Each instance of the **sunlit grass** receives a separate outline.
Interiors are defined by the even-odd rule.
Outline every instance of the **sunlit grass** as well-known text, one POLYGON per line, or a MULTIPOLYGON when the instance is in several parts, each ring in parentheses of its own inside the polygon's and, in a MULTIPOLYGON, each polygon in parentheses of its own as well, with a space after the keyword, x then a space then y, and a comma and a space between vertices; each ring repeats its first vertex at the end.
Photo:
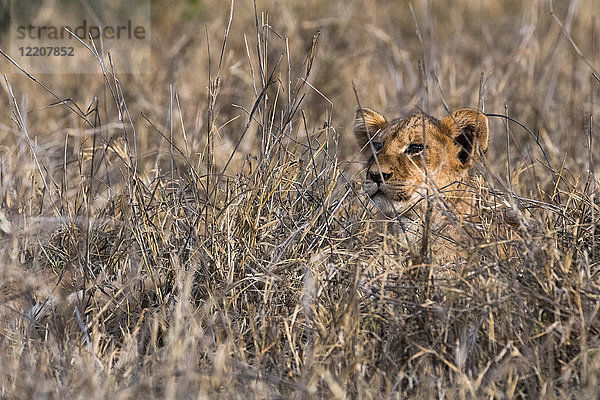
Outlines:
MULTIPOLYGON (((598 199, 595 172, 599 83, 552 18, 546 2, 492 2, 414 3, 412 14, 408 4, 312 0, 308 2, 259 2, 256 15, 250 3, 236 2, 228 34, 229 4, 215 1, 153 6, 153 63, 150 75, 42 75, 34 82, 3 56, 0 134, 0 397, 9 398, 508 398, 597 398, 600 367, 598 199), (439 116, 463 105, 513 117, 531 131, 500 118, 490 118, 491 145, 468 188, 477 200, 470 222, 449 214, 458 236, 429 237, 448 251, 441 257, 421 241, 408 249, 391 225, 375 212, 360 189, 361 164, 350 128, 358 101, 382 112, 390 119, 420 110, 439 116)), ((555 4, 555 12, 592 66, 598 66, 596 20, 597 0, 555 4)))

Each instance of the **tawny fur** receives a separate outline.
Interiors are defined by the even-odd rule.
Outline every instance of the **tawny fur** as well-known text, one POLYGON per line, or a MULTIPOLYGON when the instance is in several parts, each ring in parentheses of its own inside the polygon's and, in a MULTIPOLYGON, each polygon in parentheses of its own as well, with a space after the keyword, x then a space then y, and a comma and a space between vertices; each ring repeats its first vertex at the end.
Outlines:
MULTIPOLYGON (((460 109, 439 120, 423 113, 388 121, 381 115, 369 109, 359 109, 355 116, 354 133, 366 160, 366 178, 364 187, 372 202, 381 213, 408 227, 405 231, 422 231, 422 226, 428 211, 431 225, 440 227, 441 214, 463 217, 473 202, 472 196, 463 184, 469 178, 469 171, 478 159, 488 148, 488 121, 485 115, 473 109, 460 109)), ((445 233, 452 234, 451 229, 445 233)))

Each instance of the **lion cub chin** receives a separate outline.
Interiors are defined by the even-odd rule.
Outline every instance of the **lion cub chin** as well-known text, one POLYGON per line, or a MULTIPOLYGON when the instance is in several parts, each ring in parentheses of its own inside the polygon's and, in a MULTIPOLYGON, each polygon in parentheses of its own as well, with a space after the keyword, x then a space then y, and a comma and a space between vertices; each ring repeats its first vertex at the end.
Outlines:
POLYGON ((470 109, 458 109, 440 120, 423 113, 389 121, 377 112, 363 108, 357 110, 354 125, 354 133, 366 161, 366 178, 363 187, 373 204, 382 214, 399 222, 402 232, 414 232, 414 237, 422 232, 423 222, 447 234, 453 234, 453 229, 444 227, 449 224, 442 222, 444 215, 463 217, 472 204, 472 196, 463 183, 469 175, 469 170, 488 149, 488 119, 483 113, 470 109))

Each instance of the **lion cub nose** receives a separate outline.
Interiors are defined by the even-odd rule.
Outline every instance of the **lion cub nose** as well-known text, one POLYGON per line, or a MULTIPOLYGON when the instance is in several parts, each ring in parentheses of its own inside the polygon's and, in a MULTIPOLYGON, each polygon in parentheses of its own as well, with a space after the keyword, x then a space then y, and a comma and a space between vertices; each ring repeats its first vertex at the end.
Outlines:
POLYGON ((387 173, 376 171, 378 172, 369 172, 369 178, 374 182, 378 184, 382 183, 381 177, 382 179, 382 176, 384 181, 389 179, 392 175, 392 173, 387 173))

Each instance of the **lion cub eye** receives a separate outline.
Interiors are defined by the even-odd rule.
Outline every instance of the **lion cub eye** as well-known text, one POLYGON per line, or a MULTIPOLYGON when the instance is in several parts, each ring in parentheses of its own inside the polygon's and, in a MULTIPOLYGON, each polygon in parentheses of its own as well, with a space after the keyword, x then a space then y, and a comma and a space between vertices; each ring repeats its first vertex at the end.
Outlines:
POLYGON ((373 141, 372 144, 376 152, 379 152, 383 146, 383 143, 381 142, 377 142, 373 141))
POLYGON ((409 147, 405 150, 405 154, 410 155, 414 155, 420 153, 424 150, 424 146, 420 144, 412 144, 408 146, 409 147))

